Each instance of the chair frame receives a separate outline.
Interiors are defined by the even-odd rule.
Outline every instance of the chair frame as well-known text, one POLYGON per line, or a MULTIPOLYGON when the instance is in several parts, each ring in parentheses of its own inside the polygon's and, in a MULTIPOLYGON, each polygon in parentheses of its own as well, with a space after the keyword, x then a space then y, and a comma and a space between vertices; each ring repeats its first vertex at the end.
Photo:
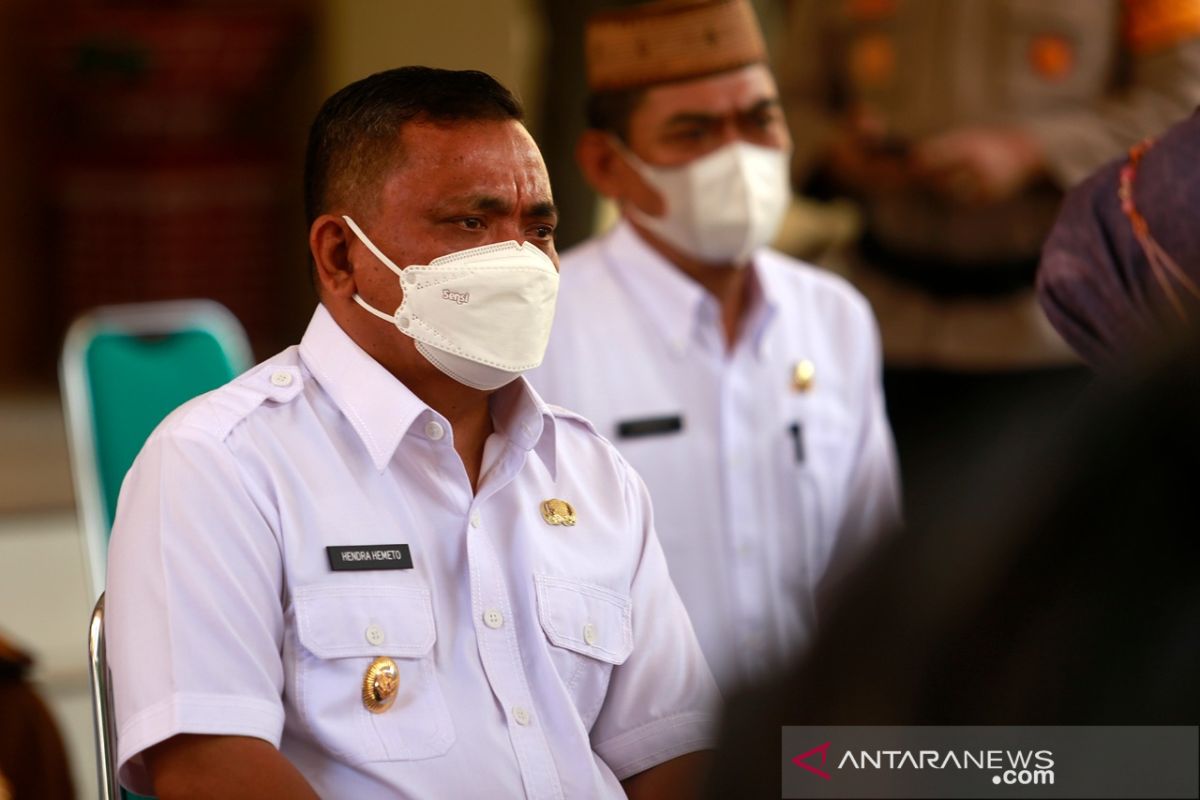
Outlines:
POLYGON ((87 345, 99 334, 113 332, 137 336, 155 336, 192 328, 211 331, 223 344, 238 375, 253 363, 245 331, 234 315, 221 304, 208 300, 174 300, 156 302, 98 307, 75 320, 66 334, 60 366, 60 381, 77 506, 79 510, 85 563, 89 586, 89 601, 98 598, 105 587, 108 526, 94 443, 93 400, 86 374, 87 345))
POLYGON ((104 625, 104 595, 102 591, 95 605, 89 626, 88 647, 89 653, 91 702, 93 713, 93 726, 96 738, 97 771, 100 796, 106 800, 121 800, 116 777, 116 763, 114 719, 110 681, 107 665, 104 625))

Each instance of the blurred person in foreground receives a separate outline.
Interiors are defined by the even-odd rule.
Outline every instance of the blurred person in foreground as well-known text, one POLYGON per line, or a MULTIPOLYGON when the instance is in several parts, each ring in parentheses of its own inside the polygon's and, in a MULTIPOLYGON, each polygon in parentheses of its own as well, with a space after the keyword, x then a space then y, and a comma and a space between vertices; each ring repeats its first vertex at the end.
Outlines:
POLYGON ((135 791, 170 797, 605 797, 687 797, 708 740, 716 690, 657 543, 647 494, 636 474, 585 420, 542 401, 520 374, 542 360, 557 293, 554 204, 542 159, 511 93, 484 73, 407 67, 376 74, 343 88, 323 103, 310 132, 305 184, 311 256, 320 303, 301 342, 173 413, 150 437, 124 482, 114 524, 108 579, 108 654, 115 695, 120 779, 135 791))
POLYGON ((1044 248, 1038 278, 1039 298, 1048 318, 1068 343, 1093 367, 1107 371, 1193 326, 1200 317, 1200 115, 1200 111, 1160 136, 1135 145, 1127 156, 1104 167, 1068 195, 1056 224, 1044 248))
POLYGON ((1200 340, 1181 352, 1114 373, 1093 387, 1070 422, 1021 441, 974 471, 970 495, 944 498, 940 520, 890 539, 844 586, 806 661, 730 701, 706 797, 779 798, 781 726, 792 725, 1196 725, 1200 718, 1200 584, 1195 575, 1200 552, 1194 508, 1179 499, 1193 496, 1200 463, 1200 340))
POLYGON ((61 735, 50 711, 28 679, 34 660, 0 634, 0 800, 69 800, 75 796, 70 768, 61 735))
POLYGON ((792 173, 797 186, 820 196, 851 196, 862 209, 863 233, 858 246, 822 261, 847 275, 872 303, 882 334, 888 407, 913 508, 930 483, 975 458, 979 438, 956 441, 943 434, 948 421, 971 414, 998 423, 1022 406, 1025 395, 1053 391, 1076 395, 1089 377, 1038 309, 1033 287, 1040 251, 1066 190, 1141 139, 1185 117, 1200 100, 1200 0, 970 0, 793 0, 788 33, 779 43, 781 96, 796 142, 792 173))
POLYGON ((587 29, 588 126, 576 149, 581 170, 593 188, 616 203, 622 216, 615 228, 564 254, 559 308, 545 361, 531 378, 548 399, 581 410, 646 479, 670 569, 721 689, 726 691, 801 648, 815 629, 820 591, 881 531, 898 523, 897 474, 880 384, 879 349, 875 324, 865 302, 845 281, 768 248, 790 199, 786 173, 791 144, 754 11, 746 0, 651 3, 592 16, 587 29))

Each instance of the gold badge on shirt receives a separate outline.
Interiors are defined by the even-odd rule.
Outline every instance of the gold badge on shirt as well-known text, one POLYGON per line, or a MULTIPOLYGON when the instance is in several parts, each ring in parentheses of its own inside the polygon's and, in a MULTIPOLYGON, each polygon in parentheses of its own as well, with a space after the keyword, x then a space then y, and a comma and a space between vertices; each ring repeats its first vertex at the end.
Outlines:
POLYGON ((796 363, 792 371, 792 386, 795 391, 803 392, 807 392, 812 389, 815 378, 815 366, 811 360, 803 359, 796 363))
POLYGON ((565 500, 554 498, 543 501, 540 508, 543 518, 547 524, 554 526, 574 526, 577 521, 576 513, 572 505, 565 500))
POLYGON ((400 679, 396 663, 390 658, 381 656, 376 658, 367 669, 364 678, 362 690, 362 697, 365 708, 369 711, 376 714, 385 712, 393 703, 398 692, 400 679))

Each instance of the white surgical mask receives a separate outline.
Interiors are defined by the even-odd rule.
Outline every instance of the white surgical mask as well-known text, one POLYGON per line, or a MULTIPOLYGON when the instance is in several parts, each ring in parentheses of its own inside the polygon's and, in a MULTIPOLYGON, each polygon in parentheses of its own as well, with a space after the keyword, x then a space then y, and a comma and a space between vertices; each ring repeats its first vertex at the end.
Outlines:
POLYGON ((665 215, 658 217, 650 216, 627 202, 625 209, 640 225, 687 255, 709 264, 745 266, 754 250, 771 242, 778 231, 791 199, 788 177, 789 151, 736 141, 692 162, 676 167, 663 167, 646 164, 617 141, 618 148, 643 179, 662 195, 666 205, 665 215))
POLYGON ((360 241, 399 278, 404 294, 402 304, 390 315, 370 306, 356 292, 354 300, 371 314, 393 323, 401 332, 415 340, 417 350, 439 370, 465 385, 484 390, 494 390, 541 364, 549 338, 558 288, 558 274, 551 259, 533 244, 508 241, 447 254, 424 265, 412 265, 401 269, 383 254, 348 216, 342 216, 360 241))

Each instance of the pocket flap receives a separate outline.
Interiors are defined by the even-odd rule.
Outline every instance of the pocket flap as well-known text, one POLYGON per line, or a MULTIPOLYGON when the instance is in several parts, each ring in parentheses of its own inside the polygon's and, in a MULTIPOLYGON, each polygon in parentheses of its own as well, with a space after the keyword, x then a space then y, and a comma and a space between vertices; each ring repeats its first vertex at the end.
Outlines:
POLYGON ((413 587, 304 587, 293 595, 298 639, 305 648, 320 658, 359 657, 373 656, 420 657, 428 653, 437 638, 429 590, 413 587))
POLYGON ((540 622, 548 638, 555 645, 615 665, 625 663, 633 648, 631 614, 632 602, 629 596, 601 587, 568 579, 539 575, 535 577, 540 622))

